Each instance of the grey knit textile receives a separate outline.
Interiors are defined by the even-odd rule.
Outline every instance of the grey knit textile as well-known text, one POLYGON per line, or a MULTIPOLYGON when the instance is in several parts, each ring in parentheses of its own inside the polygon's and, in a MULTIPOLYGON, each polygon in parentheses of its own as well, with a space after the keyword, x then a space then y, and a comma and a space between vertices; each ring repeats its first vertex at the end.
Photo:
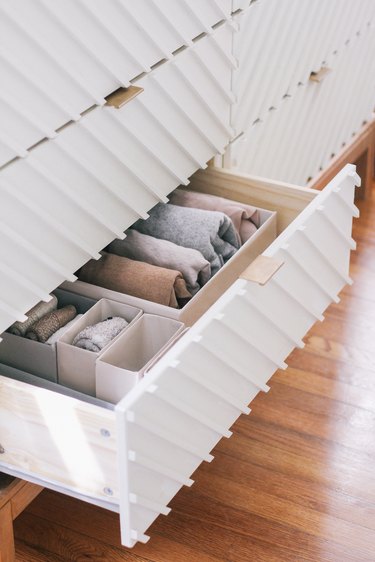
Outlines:
POLYGON ((127 237, 123 240, 116 239, 107 248, 108 252, 124 257, 162 267, 175 270, 180 271, 186 282, 188 291, 193 295, 210 279, 211 273, 211 267, 209 262, 197 250, 177 245, 172 242, 143 234, 135 230, 129 229, 126 233, 127 237))
POLYGON ((26 313, 27 320, 23 322, 16 322, 8 328, 8 332, 18 336, 25 336, 27 331, 31 328, 31 326, 40 320, 44 316, 57 309, 58 302, 57 297, 53 294, 51 300, 48 302, 41 301, 26 313))
POLYGON ((72 345, 89 351, 98 352, 100 351, 122 331, 129 323, 124 318, 118 317, 113 317, 95 324, 88 326, 78 333, 74 339, 72 345))
POLYGON ((224 213, 159 203, 150 212, 150 216, 147 220, 140 219, 132 227, 139 232, 175 243, 184 247, 198 250, 211 265, 211 276, 215 274, 226 261, 233 256, 236 251, 241 246, 232 222, 224 213))
POLYGON ((76 321, 77 320, 83 316, 83 314, 77 314, 75 318, 70 321, 64 326, 58 329, 45 343, 49 345, 54 345, 70 328, 76 321))

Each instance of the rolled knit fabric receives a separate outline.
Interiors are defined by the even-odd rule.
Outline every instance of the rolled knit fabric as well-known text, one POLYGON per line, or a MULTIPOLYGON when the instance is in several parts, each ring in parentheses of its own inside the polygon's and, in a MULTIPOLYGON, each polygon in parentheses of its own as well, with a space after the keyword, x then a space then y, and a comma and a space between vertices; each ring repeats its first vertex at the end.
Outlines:
POLYGON ((143 234, 135 230, 129 229, 126 233, 127 237, 123 240, 115 239, 107 248, 108 252, 124 257, 154 265, 174 270, 180 271, 186 283, 188 291, 193 295, 210 279, 211 273, 210 263, 205 259, 199 251, 181 246, 168 241, 143 234))
POLYGON ((244 241, 245 242, 256 232, 260 225, 260 212, 254 207, 249 205, 213 195, 191 191, 179 188, 172 192, 169 198, 171 203, 175 205, 222 212, 230 217, 243 245, 244 241))
POLYGON ((132 227, 142 233, 170 241, 181 246, 198 250, 211 263, 211 276, 215 274, 220 268, 236 251, 241 246, 231 219, 223 213, 179 206, 168 204, 158 203, 150 212, 150 218, 138 220, 132 227))
POLYGON ((187 290, 185 281, 179 271, 163 268, 142 262, 111 254, 102 251, 102 257, 99 261, 91 260, 80 269, 77 274, 80 280, 112 290, 176 308, 191 298, 191 294, 187 290))
POLYGON ((75 317, 77 313, 76 308, 71 304, 50 313, 46 315, 33 325, 26 334, 26 338, 43 343, 46 343, 49 338, 60 328, 65 325, 75 317))
POLYGON ((78 333, 74 339, 71 345, 93 352, 99 352, 123 330, 129 323, 124 318, 118 317, 113 317, 92 325, 88 326, 78 333))
POLYGON ((27 332, 31 327, 34 324, 44 316, 52 311, 56 310, 58 303, 57 297, 54 295, 52 295, 52 299, 48 302, 40 302, 27 312, 26 316, 28 317, 26 321, 22 322, 17 321, 13 325, 9 327, 8 332, 20 336, 25 336, 27 332))
POLYGON ((53 334, 49 338, 46 342, 46 344, 51 345, 55 344, 65 333, 75 322, 77 320, 83 316, 82 314, 77 314, 77 316, 66 324, 66 325, 60 328, 53 334))

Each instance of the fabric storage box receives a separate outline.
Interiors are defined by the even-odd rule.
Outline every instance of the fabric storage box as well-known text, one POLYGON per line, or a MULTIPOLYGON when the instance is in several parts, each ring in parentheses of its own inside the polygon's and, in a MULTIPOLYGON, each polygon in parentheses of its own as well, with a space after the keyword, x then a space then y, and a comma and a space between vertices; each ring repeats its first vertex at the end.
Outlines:
MULTIPOLYGON (((114 291, 104 292, 97 292, 85 283, 79 281, 71 285, 66 285, 71 291, 75 287, 80 287, 84 294, 101 294, 109 298, 137 306, 151 313, 166 315, 181 320, 184 324, 191 326, 217 299, 238 277, 247 266, 253 260, 276 238, 277 224, 277 213, 271 210, 266 210, 256 205, 259 211, 260 219, 260 227, 241 247, 230 259, 198 292, 181 310, 176 310, 141 299, 127 295, 122 296, 114 291)), ((236 200, 234 193, 230 186, 220 189, 220 194, 213 181, 211 186, 208 181, 203 190, 206 193, 216 194, 229 199, 236 200)), ((242 194, 241 202, 248 204, 251 200, 251 194, 242 194)), ((194 180, 189 188, 194 186, 194 180)))
MULTIPOLYGON (((1 336, 3 341, 0 344, 0 362, 5 364, 30 373, 51 381, 57 381, 57 359, 56 344, 50 345, 31 340, 24 337, 18 336, 5 332, 1 336)), ((83 314, 96 304, 97 300, 92 299, 66 291, 57 288, 54 292, 58 300, 58 308, 71 304, 75 306, 78 314, 83 314)))
POLYGON ((117 338, 98 359, 96 363, 96 394, 97 398, 114 403, 118 402, 135 386, 149 366, 154 361, 160 356, 167 345, 173 343, 174 338, 178 336, 184 328, 183 324, 177 321, 156 315, 144 314, 117 338))
POLYGON ((59 383, 84 393, 95 396, 95 364, 96 360, 107 347, 110 346, 119 335, 99 352, 90 351, 73 346, 72 343, 76 335, 86 327, 102 321, 109 317, 118 316, 124 318, 129 323, 120 334, 130 326, 135 320, 141 316, 142 312, 139 308, 105 299, 101 299, 98 303, 82 317, 78 321, 70 330, 66 332, 57 345, 57 355, 58 377, 59 383))

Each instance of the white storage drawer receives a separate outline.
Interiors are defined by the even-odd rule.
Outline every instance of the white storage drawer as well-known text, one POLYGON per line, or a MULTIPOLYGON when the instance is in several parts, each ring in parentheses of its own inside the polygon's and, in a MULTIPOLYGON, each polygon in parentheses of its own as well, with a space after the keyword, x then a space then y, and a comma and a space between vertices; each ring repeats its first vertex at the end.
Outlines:
POLYGON ((239 171, 304 185, 329 165, 330 158, 341 151, 343 146, 350 143, 352 136, 360 130, 364 121, 370 121, 373 115, 375 83, 375 64, 373 54, 375 47, 375 35, 373 27, 366 27, 364 33, 355 37, 331 58, 330 71, 320 82, 311 81, 298 87, 290 97, 284 98, 278 106, 265 114, 264 118, 254 124, 240 137, 231 144, 224 159, 224 165, 239 171))
POLYGON ((2 125, 0 139, 0 166, 17 156, 24 156, 28 148, 46 137, 53 138, 57 129, 72 120, 78 120, 82 112, 95 105, 104 105, 106 96, 120 87, 127 87, 133 79, 145 72, 150 72, 152 66, 162 60, 174 58, 172 53, 183 46, 193 46, 192 40, 203 33, 213 34, 213 25, 231 18, 231 0, 138 0, 134 2, 110 0, 65 0, 61 2, 18 0, 0 0, 0 71, 2 78, 0 98, 0 121, 2 125))
MULTIPOLYGON (((203 460, 212 461, 211 450, 223 436, 230 437, 230 427, 241 413, 249 413, 248 405, 258 392, 268 390, 267 382, 277 368, 286 368, 285 359, 295 346, 303 346, 302 338, 331 302, 338 300, 337 294, 349 280, 348 273, 350 250, 356 247, 351 237, 352 217, 358 214, 353 202, 354 187, 360 183, 354 167, 348 164, 322 192, 305 189, 210 168, 191 179, 194 189, 220 194, 231 190, 234 199, 277 210, 280 220, 280 235, 166 353, 137 385, 112 409, 31 385, 0 375, 1 470, 30 480, 120 512, 123 545, 130 546, 149 539, 144 533, 159 514, 169 514, 168 503, 183 485, 192 485, 190 476, 203 460)), ((98 297, 103 290, 97 289, 98 297)))
MULTIPOLYGON (((300 83, 306 85, 312 72, 317 72, 323 67, 330 67, 338 56, 345 56, 348 44, 361 40, 368 35, 374 35, 375 13, 375 4, 370 0, 362 2, 343 2, 339 0, 332 0, 328 3, 317 0, 285 0, 281 3, 277 0, 258 0, 236 17, 240 30, 234 37, 233 55, 239 60, 238 68, 233 75, 233 90, 237 98, 237 103, 233 107, 232 124, 238 134, 249 129, 257 119, 265 119, 270 108, 279 108, 283 101, 284 96, 294 95, 300 83)), ((366 73, 366 78, 372 75, 370 68, 371 63, 360 58, 358 64, 366 73)), ((347 73, 348 83, 355 81, 348 60, 347 73)), ((367 52, 370 57, 373 50, 367 46, 367 52)), ((350 109, 355 109, 357 104, 353 103, 350 109)), ((305 121, 300 117, 301 124, 305 121)), ((365 88, 371 91, 371 87, 365 88)))
POLYGON ((55 139, 41 143, 25 158, 16 161, 0 170, 0 230, 4 243, 0 246, 1 274, 0 333, 15 320, 66 279, 74 280, 73 272, 115 238, 140 217, 147 218, 147 211, 160 201, 166 201, 166 195, 180 184, 188 184, 188 177, 218 152, 223 152, 231 137, 230 118, 232 61, 230 55, 233 28, 225 24, 175 58, 137 81, 137 86, 144 88, 143 92, 119 109, 109 106, 92 110, 79 121, 64 128, 55 139))

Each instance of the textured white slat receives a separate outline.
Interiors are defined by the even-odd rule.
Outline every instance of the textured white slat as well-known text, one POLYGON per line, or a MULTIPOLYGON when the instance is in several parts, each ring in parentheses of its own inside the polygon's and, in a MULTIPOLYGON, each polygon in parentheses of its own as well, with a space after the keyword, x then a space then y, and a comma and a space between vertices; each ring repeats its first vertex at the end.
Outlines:
POLYGON ((0 0, 0 73, 2 77, 2 89, 7 97, 7 102, 0 96, 0 116, 9 110, 9 100, 13 100, 12 115, 7 118, 4 130, 10 135, 7 122, 10 121, 12 134, 7 143, 0 145, 0 166, 18 156, 45 137, 51 138, 55 131, 71 120, 78 120, 82 112, 96 104, 103 105, 106 96, 120 87, 129 85, 131 81, 144 72, 149 72, 154 65, 163 60, 171 59, 176 51, 182 47, 192 45, 193 39, 204 33, 215 34, 213 26, 231 18, 231 0, 139 0, 135 3, 124 0, 69 0, 62 2, 50 2, 46 0, 0 0))
POLYGON ((84 115, 80 120, 65 127, 55 137, 34 147, 25 158, 15 160, 0 171, 0 231, 2 239, 0 254, 4 268, 0 283, 4 305, 0 310, 0 333, 66 279, 74 280, 74 272, 91 258, 100 258, 98 252, 139 218, 147 218, 149 209, 161 201, 166 202, 168 194, 179 185, 188 183, 188 178, 218 152, 223 152, 231 137, 230 118, 230 94, 232 63, 230 57, 223 56, 222 49, 230 55, 233 27, 222 24, 212 35, 202 38, 191 47, 137 81, 145 91, 119 109, 109 106, 95 108, 84 115))
POLYGON ((266 383, 278 366, 284 367, 284 361, 296 344, 302 345, 301 338, 336 297, 347 281, 349 261, 354 188, 360 181, 353 166, 347 165, 263 254, 284 261, 283 265, 264 286, 242 279, 236 281, 200 319, 174 345, 147 374, 145 378, 116 406, 117 425, 120 442, 120 513, 123 545, 132 547, 139 536, 147 541, 146 530, 160 513, 168 514, 168 503, 190 476, 204 458, 210 461, 209 453, 222 436, 230 436, 229 429, 241 412, 250 413, 246 406, 260 390, 268 391, 266 383), (315 238, 326 241, 318 247, 315 238), (133 499, 138 495, 143 497, 138 503, 133 499))
POLYGON ((226 158, 227 165, 245 172, 303 185, 328 165, 332 156, 340 152, 345 144, 349 143, 353 134, 360 130, 364 121, 371 121, 374 103, 375 81, 375 66, 373 54, 375 47, 375 29, 371 24, 359 35, 355 35, 331 60, 331 71, 321 83, 310 82, 306 85, 301 84, 290 97, 284 97, 277 109, 267 112, 262 120, 247 131, 241 141, 235 142, 226 158))
POLYGON ((258 0, 237 16, 240 31, 234 38, 234 54, 239 61, 239 69, 234 73, 233 90, 239 101, 233 108, 232 122, 237 134, 248 130, 257 118, 263 119, 270 107, 279 107, 285 94, 294 95, 299 83, 306 85, 312 71, 317 71, 324 65, 330 66, 336 55, 340 56, 348 40, 353 41, 356 37, 365 35, 368 27, 375 22, 375 4, 369 0, 362 2, 344 2, 336 0, 326 3, 319 0, 286 0, 281 4, 276 0, 258 0))

